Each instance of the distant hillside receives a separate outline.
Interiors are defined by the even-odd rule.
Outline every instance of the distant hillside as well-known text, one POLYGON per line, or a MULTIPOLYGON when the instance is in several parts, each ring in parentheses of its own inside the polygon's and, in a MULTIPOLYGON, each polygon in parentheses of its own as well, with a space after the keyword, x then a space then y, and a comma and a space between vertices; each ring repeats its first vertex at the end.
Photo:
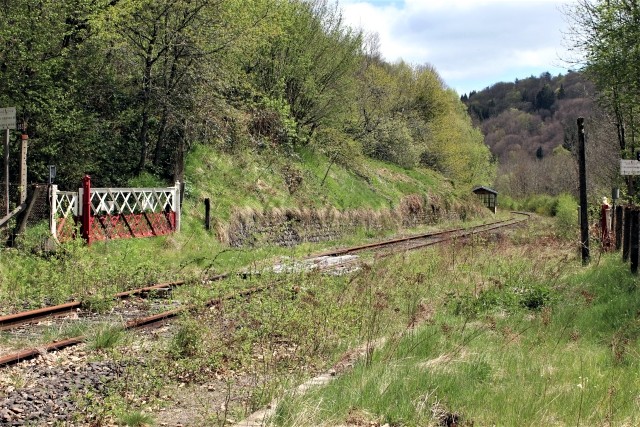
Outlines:
POLYGON ((499 82, 478 92, 474 91, 461 97, 474 121, 482 129, 486 143, 495 157, 503 162, 513 155, 521 156, 525 154, 531 158, 541 158, 551 153, 553 149, 561 145, 570 150, 576 139, 576 130, 575 118, 579 116, 591 116, 595 106, 593 101, 594 87, 580 72, 570 72, 565 75, 553 76, 548 72, 536 77, 532 76, 512 83, 499 82))

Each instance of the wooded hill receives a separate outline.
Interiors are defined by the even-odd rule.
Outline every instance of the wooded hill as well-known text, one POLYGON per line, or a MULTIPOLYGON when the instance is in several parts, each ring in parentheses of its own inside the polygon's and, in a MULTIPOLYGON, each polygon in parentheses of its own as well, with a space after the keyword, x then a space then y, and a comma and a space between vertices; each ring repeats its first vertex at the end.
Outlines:
POLYGON ((577 117, 586 117, 589 143, 587 155, 591 193, 600 197, 607 195, 617 179, 617 165, 618 153, 613 122, 597 104, 597 96, 593 83, 581 72, 570 72, 565 75, 553 76, 549 73, 544 73, 537 77, 533 76, 510 83, 500 82, 484 89, 461 97, 474 121, 482 129, 486 143, 500 165, 495 186, 501 192, 516 198, 528 197, 535 194, 545 194, 556 195, 566 193, 577 195, 577 166, 575 152, 577 141, 577 117))
POLYGON ((142 177, 167 181, 185 178, 185 159, 198 146, 236 155, 267 152, 297 161, 301 149, 329 159, 329 168, 335 163, 366 177, 361 161, 364 156, 393 163, 405 168, 428 167, 465 186, 491 183, 496 169, 480 132, 473 124, 457 94, 445 86, 433 67, 384 62, 379 55, 376 38, 344 25, 339 7, 327 0, 72 0, 61 2, 54 0, 4 0, 0 12, 0 106, 17 106, 19 121, 25 123, 30 137, 29 182, 46 182, 49 164, 58 165, 58 183, 63 187, 75 187, 84 173, 92 174, 94 186, 122 186, 142 177))
POLYGON ((570 72, 565 75, 553 76, 547 72, 537 77, 532 76, 509 83, 503 82, 497 83, 478 92, 474 91, 461 97, 474 121, 480 126, 485 136, 485 141, 495 156, 505 161, 512 155, 536 157, 540 159, 549 154, 560 145, 570 151, 576 140, 576 117, 591 117, 595 109, 594 100, 595 91, 592 83, 579 72, 570 72))

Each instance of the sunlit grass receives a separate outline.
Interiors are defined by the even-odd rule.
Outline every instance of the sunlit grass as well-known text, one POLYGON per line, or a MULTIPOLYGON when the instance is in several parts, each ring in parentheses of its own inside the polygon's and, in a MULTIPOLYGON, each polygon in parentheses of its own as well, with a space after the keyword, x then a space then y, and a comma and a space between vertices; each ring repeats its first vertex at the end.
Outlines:
MULTIPOLYGON (((382 424, 415 426, 446 425, 447 419, 456 420, 462 425, 637 425, 640 420, 640 402, 637 391, 640 384, 640 323, 637 319, 640 302, 637 281, 619 261, 617 255, 603 256, 598 264, 582 270, 575 256, 568 260, 563 250, 533 252, 536 240, 548 232, 529 235, 534 245, 517 247, 504 243, 489 243, 484 252, 475 249, 475 257, 470 256, 471 248, 450 247, 439 254, 447 262, 446 274, 430 276, 431 284, 428 291, 417 289, 416 293, 430 305, 432 314, 419 328, 389 341, 368 360, 364 359, 350 372, 327 385, 300 396, 289 396, 282 400, 273 421, 279 425, 320 426, 341 425, 358 419, 382 424), (544 298, 531 300, 530 290, 545 290, 544 298)), ((443 274, 445 266, 439 262, 435 271, 443 274)))

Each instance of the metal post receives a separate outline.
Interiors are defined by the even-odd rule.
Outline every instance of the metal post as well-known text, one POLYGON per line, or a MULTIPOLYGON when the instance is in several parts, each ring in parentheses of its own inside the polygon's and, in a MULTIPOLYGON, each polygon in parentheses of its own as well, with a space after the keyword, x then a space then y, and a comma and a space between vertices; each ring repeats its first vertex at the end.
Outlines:
POLYGON ((205 228, 207 231, 210 230, 211 226, 210 209, 210 200, 209 198, 205 198, 204 202, 205 206, 205 228))
POLYGON ((21 134, 21 151, 20 174, 20 191, 19 204, 25 203, 27 196, 27 156, 28 138, 28 134, 21 134))
POLYGON ((586 166, 585 139, 584 118, 580 117, 577 120, 579 142, 578 146, 579 168, 580 205, 581 248, 582 260, 583 265, 588 264, 590 259, 589 242, 589 233, 587 197, 586 166))
POLYGON ((631 229, 630 224, 631 226, 631 209, 627 206, 624 210, 624 225, 623 229, 624 231, 623 250, 622 254, 623 262, 627 262, 629 259, 630 243, 631 229))
POLYGON ((83 189, 82 200, 82 235, 89 246, 91 243, 91 218, 92 214, 91 209, 91 190, 90 177, 89 175, 85 175, 82 180, 83 189))
POLYGON ((8 216, 10 212, 10 206, 9 202, 10 192, 9 168, 10 130, 5 128, 4 149, 4 182, 5 186, 4 188, 5 216, 8 216))
POLYGON ((631 237, 630 241, 631 245, 630 250, 630 269, 633 274, 637 274, 638 270, 640 235, 640 211, 634 209, 631 213, 631 237))

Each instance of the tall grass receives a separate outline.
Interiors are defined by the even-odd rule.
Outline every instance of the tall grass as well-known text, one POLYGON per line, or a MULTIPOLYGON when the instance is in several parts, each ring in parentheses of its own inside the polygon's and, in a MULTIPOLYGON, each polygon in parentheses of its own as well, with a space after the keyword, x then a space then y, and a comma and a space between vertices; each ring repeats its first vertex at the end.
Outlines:
POLYGON ((489 247, 491 254, 469 257, 470 249, 450 248, 451 254, 456 251, 456 266, 451 268, 446 276, 431 278, 438 291, 429 298, 433 315, 419 328, 389 342, 374 353, 369 363, 363 360, 354 370, 322 388, 317 388, 302 396, 290 396, 282 401, 273 420, 277 425, 324 426, 344 424, 359 418, 361 422, 411 426, 447 425, 448 420, 457 420, 459 425, 639 425, 640 413, 637 397, 640 339, 640 323, 637 319, 640 296, 636 280, 615 256, 605 256, 599 266, 580 271, 575 257, 568 265, 561 250, 555 256, 546 250, 534 256, 533 247, 516 248, 503 243, 489 247))

